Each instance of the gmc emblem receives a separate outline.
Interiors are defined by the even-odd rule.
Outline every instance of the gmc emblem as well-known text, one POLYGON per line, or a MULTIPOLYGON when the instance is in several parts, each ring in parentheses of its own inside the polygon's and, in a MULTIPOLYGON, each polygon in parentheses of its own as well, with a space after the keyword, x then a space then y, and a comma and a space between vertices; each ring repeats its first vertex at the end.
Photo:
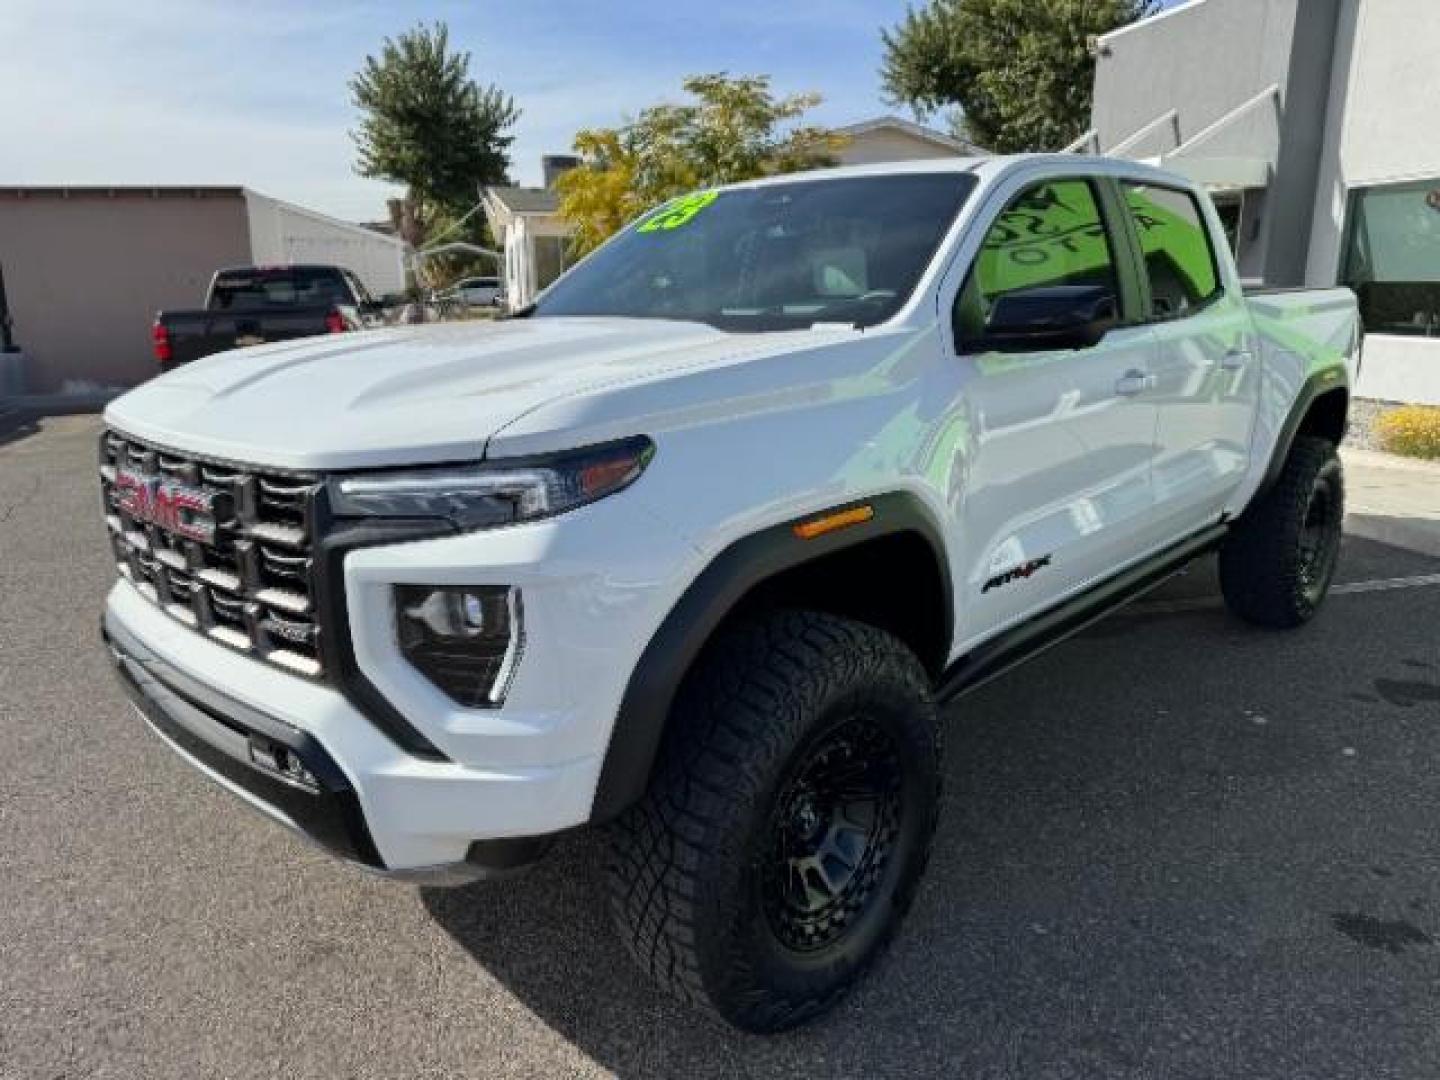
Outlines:
POLYGON ((114 502, 117 509, 138 522, 151 524, 169 533, 204 544, 212 544, 217 530, 216 495, 127 468, 117 470, 114 485, 114 502))

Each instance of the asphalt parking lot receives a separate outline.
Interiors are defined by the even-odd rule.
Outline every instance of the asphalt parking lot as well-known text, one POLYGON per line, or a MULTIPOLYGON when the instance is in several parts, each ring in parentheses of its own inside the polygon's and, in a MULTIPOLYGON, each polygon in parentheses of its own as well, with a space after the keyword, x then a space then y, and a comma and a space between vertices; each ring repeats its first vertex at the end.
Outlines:
POLYGON ((609 931, 598 897, 598 844, 585 837, 563 844, 539 870, 511 882, 435 892, 380 882, 330 862, 213 788, 147 733, 114 688, 95 635, 98 605, 111 580, 92 474, 96 419, 51 419, 0 444, 0 1069, 0 1077, 807 1076, 1430 1078, 1440 1067, 1440 561, 1361 541, 1347 541, 1338 594, 1315 624, 1295 634, 1263 634, 1231 620, 1215 603, 1212 571, 1203 565, 1143 603, 985 689, 953 712, 947 738, 948 803, 927 882, 898 944, 863 987, 821 1024, 771 1040, 737 1035, 663 999, 636 974, 609 931), (1381 589, 1367 583, 1436 574, 1436 582, 1381 589))

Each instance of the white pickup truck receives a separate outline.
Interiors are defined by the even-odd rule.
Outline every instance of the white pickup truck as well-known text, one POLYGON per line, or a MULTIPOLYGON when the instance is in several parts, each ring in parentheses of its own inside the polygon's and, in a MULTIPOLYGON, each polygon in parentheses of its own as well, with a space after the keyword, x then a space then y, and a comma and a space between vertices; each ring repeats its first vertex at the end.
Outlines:
POLYGON ((208 358, 150 382, 110 405, 99 453, 105 512, 118 573, 102 621, 117 670, 154 730, 193 765, 269 816, 356 863, 405 880, 455 884, 524 867, 568 829, 605 826, 614 919, 638 962, 671 990, 748 1030, 784 1029, 826 1010, 890 940, 920 881, 939 812, 941 707, 1215 549, 1229 607, 1261 627, 1295 627, 1315 614, 1335 570, 1343 500, 1339 459, 1358 329, 1354 299, 1344 289, 1244 296, 1210 201, 1188 181, 1132 163, 1067 155, 842 168, 709 190, 670 202, 626 229, 510 321, 384 330, 267 345, 208 358))

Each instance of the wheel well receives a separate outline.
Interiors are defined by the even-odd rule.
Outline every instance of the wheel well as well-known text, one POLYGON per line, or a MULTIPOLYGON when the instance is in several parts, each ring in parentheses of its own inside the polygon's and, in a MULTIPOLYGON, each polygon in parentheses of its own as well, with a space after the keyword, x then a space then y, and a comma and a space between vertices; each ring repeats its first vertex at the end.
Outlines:
POLYGON ((1349 396, 1345 389, 1334 389, 1319 396, 1312 402, 1297 431, 1297 436, 1313 436, 1323 438, 1338 446, 1344 438, 1347 429, 1349 396))
POLYGON ((823 612, 860 621, 891 632, 914 651, 934 680, 946 665, 952 640, 952 589, 940 531, 915 497, 905 493, 886 493, 866 500, 874 514, 860 523, 803 540, 789 521, 736 540, 700 572, 655 632, 632 671, 617 714, 591 808, 592 821, 612 820, 645 792, 680 684, 726 624, 764 610, 785 607, 823 612))
POLYGON ((795 608, 829 613, 873 625, 893 634, 914 651, 933 678, 938 677, 948 659, 952 633, 949 576, 943 573, 932 544, 919 533, 906 531, 877 537, 786 569, 751 588, 732 609, 725 622, 771 608, 795 608))

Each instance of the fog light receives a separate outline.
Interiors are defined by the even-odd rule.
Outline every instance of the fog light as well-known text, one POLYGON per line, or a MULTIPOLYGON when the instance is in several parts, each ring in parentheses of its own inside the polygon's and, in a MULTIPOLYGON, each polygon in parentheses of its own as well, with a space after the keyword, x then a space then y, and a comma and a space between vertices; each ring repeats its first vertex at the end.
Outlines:
POLYGON ((471 707, 496 707, 502 703, 518 661, 523 638, 519 590, 504 586, 454 586, 396 585, 395 590, 397 636, 401 652, 420 673, 459 704, 471 707))
POLYGON ((251 734, 248 744, 249 754, 252 763, 264 770, 275 774, 297 785, 313 790, 318 790, 318 780, 304 765, 296 754, 285 746, 257 734, 251 734))

